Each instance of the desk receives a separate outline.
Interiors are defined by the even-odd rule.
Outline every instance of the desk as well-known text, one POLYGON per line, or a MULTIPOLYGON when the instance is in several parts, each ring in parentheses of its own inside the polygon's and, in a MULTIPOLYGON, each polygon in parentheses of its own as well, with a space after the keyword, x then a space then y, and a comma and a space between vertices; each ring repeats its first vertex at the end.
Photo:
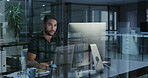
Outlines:
POLYGON ((23 71, 16 71, 12 73, 4 75, 2 76, 5 78, 5 77, 8 78, 13 78, 11 77, 16 78, 36 78, 34 77, 38 78, 41 77, 45 77, 49 75, 50 73, 50 71, 36 71, 36 68, 27 68, 27 70, 23 71))
POLYGON ((115 69, 113 70, 117 72, 111 72, 112 70, 109 71, 110 73, 109 77, 113 77, 117 75, 118 75, 122 78, 135 78, 141 75, 148 74, 148 70, 147 72, 148 68, 148 62, 140 61, 127 60, 113 59, 112 58, 111 64, 111 68, 115 69))
POLYGON ((16 46, 23 45, 27 45, 29 43, 27 42, 18 42, 20 43, 14 42, 0 42, 1 52, 3 50, 3 46, 4 47, 16 46))
POLYGON ((7 70, 7 72, 11 70, 14 70, 19 69, 19 59, 21 52, 22 48, 23 50, 24 45, 25 45, 29 44, 27 42, 23 42, 23 41, 16 43, 18 42, 8 42, 0 41, 0 50, 1 52, 0 53, 3 52, 3 56, 4 57, 0 58, 1 61, 2 59, 2 63, 0 60, 1 64, 3 63, 4 64, 5 62, 5 70, 0 71, 3 72, 3 71, 6 72, 6 68, 7 70), (6 63, 8 67, 9 66, 8 70, 7 68, 6 67, 6 63))
MULTIPOLYGON (((124 60, 116 59, 112 59, 111 62, 111 66, 109 67, 105 67, 103 71, 103 73, 99 74, 100 73, 93 75, 89 75, 86 77, 83 78, 118 78, 117 75, 121 78, 135 78, 141 75, 148 74, 148 70, 147 72, 148 66, 148 62, 138 61, 124 60)), ((76 74, 74 73, 79 69, 74 69, 73 71, 70 67, 70 64, 62 64, 64 65, 60 65, 54 70, 52 70, 52 73, 50 73, 52 76, 52 78, 65 78, 66 76, 63 75, 67 75, 67 77, 68 78, 76 78, 76 74), (62 71, 67 70, 67 74, 64 74, 66 73, 62 71), (67 66, 67 69, 63 69, 63 67, 64 67, 67 66)))
MULTIPOLYGON (((121 78, 135 78, 142 75, 148 74, 148 62, 139 61, 127 60, 115 59, 111 59, 111 66, 109 67, 105 67, 103 72, 102 74, 98 74, 91 76, 87 75, 90 76, 87 78, 109 78, 107 77, 112 78, 119 78, 116 76, 119 76, 121 78)), ((67 75, 68 75, 67 78, 76 78, 76 75, 74 70, 71 70, 69 66, 67 65, 64 66, 67 66, 67 69, 62 69, 62 68, 64 65, 62 66, 58 66, 57 70, 56 68, 56 73, 54 70, 53 77, 54 78, 65 78, 66 76, 64 76, 64 72, 61 71, 67 70, 67 75)), ((76 70, 77 72, 77 69, 76 70)))

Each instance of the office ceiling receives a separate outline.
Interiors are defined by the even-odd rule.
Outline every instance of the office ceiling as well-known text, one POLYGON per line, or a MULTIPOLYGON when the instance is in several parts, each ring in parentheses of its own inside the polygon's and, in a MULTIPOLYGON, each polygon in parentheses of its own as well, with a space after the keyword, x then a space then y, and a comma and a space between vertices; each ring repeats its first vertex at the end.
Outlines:
POLYGON ((66 2, 80 3, 91 3, 98 4, 102 4, 113 5, 111 4, 117 5, 124 4, 135 3, 141 1, 148 1, 146 0, 63 0, 66 2))
POLYGON ((82 3, 91 4, 89 3, 94 4, 101 4, 114 5, 126 4, 135 3, 142 1, 147 1, 148 3, 148 0, 32 0, 35 1, 48 1, 52 2, 50 1, 55 2, 53 1, 58 2, 56 1, 67 2, 78 3, 82 3))
MULTIPOLYGON (((80 3, 88 3, 91 4, 89 3, 94 4, 101 4, 114 5, 126 4, 139 2, 142 1, 148 1, 148 0, 32 0, 35 1, 47 1, 52 2, 56 1, 54 2, 58 1, 67 2, 80 3)), ((22 1, 20 0, 8 0, 11 1, 22 1)), ((4 0, 0 0, 1 1, 6 1, 4 0)))

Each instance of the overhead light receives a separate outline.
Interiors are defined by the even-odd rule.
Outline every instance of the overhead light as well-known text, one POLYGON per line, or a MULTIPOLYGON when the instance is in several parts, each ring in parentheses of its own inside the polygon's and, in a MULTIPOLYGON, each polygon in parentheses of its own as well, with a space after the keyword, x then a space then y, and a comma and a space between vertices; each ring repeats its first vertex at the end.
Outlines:
POLYGON ((11 0, 6 0, 9 1, 11 0))
POLYGON ((43 6, 45 6, 44 3, 43 6))

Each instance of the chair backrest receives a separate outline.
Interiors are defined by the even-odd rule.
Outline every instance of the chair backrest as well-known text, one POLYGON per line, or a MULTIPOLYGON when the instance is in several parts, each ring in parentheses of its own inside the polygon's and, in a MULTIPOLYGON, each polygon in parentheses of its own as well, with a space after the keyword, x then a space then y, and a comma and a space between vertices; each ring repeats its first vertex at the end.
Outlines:
POLYGON ((26 64, 27 51, 29 49, 22 49, 21 52, 20 63, 21 61, 21 69, 24 70, 28 67, 26 67, 27 62, 26 64))

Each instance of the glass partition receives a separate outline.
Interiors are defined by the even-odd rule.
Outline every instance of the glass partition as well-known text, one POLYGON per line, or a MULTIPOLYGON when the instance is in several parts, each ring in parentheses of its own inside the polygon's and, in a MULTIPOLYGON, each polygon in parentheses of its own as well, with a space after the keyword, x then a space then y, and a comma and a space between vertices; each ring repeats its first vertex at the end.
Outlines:
MULTIPOLYGON (((90 4, 91 5, 88 4, 87 6, 83 4, 72 4, 70 12, 72 14, 69 23, 76 22, 106 22, 107 24, 106 34, 105 41, 105 59, 102 61, 106 61, 110 62, 109 65, 104 64, 105 67, 109 68, 109 77, 114 78, 127 78, 136 77, 134 78, 141 77, 139 78, 145 77, 147 76, 146 72, 148 64, 147 61, 148 61, 146 57, 147 57, 148 53, 147 52, 147 33, 140 33, 139 31, 140 29, 132 24, 131 21, 121 21, 118 19, 122 16, 124 17, 124 13, 123 15, 121 15, 119 11, 121 9, 117 6, 102 6, 96 5, 94 6, 90 4), (137 74, 141 72, 143 73, 141 74, 137 74), (79 18, 76 20, 74 19, 79 18), (140 68, 140 69, 138 68, 139 66, 140 68), (132 74, 134 73, 135 75, 132 74)), ((81 43, 81 34, 68 32, 68 44, 74 44, 76 45, 81 43)), ((77 54, 77 59, 81 57, 79 57, 82 53, 82 58, 80 59, 83 59, 83 55, 88 51, 84 51, 83 54, 80 50, 80 52, 76 52, 77 54)), ((86 54, 85 56, 90 59, 93 59, 90 57, 91 56, 91 52, 89 55, 88 57, 86 54)), ((80 70, 81 66, 79 66, 75 69, 80 70)), ((93 30, 91 30, 91 25, 90 27, 90 31, 87 32, 93 32, 93 30)), ((83 50, 83 46, 79 48, 83 50)), ((83 62, 81 62, 83 65, 84 60, 83 62)), ((90 64, 90 68, 91 70, 91 66, 90 64)))
POLYGON ((2 0, 0 2, 0 34, 0 75, 1 73, 0 78, 2 75, 3 74, 7 72, 11 72, 13 71, 20 70, 21 68, 21 64, 20 60, 21 56, 21 52, 25 49, 26 49, 27 45, 27 38, 28 40, 27 34, 28 30, 27 23, 27 0, 20 1, 16 1, 2 0))
POLYGON ((85 5, 71 5, 71 22, 88 22, 89 20, 89 6, 85 5))
POLYGON ((38 1, 33 1, 33 18, 32 16, 33 20, 33 33, 40 33, 42 28, 43 23, 43 19, 46 14, 51 14, 51 6, 50 8, 51 3, 50 2, 46 2, 42 1, 44 2, 38 1))
MULTIPOLYGON (((0 0, 0 59, 0 78, 6 76, 10 76, 14 75, 20 78, 24 77, 25 78, 33 76, 39 77, 66 78, 76 78, 80 77, 87 78, 147 78, 148 62, 148 52, 147 46, 148 42, 148 36, 147 32, 141 32, 137 24, 137 20, 129 17, 137 18, 136 11, 132 12, 125 11, 130 9, 132 5, 126 6, 126 4, 118 6, 102 5, 96 4, 66 3, 62 0, 12 0, 14 1, 6 0, 0 0), (65 44, 66 42, 65 46, 60 46, 56 48, 56 52, 57 52, 55 56, 53 56, 55 59, 52 64, 47 69, 43 69, 31 67, 26 67, 26 55, 28 47, 28 43, 31 38, 42 31, 43 18, 45 14, 49 14, 53 13, 58 16, 58 33, 62 38, 65 44), (97 45, 101 46, 105 46, 104 55, 102 60, 96 56, 94 60, 89 44, 82 43, 81 40, 89 40, 84 38, 82 39, 82 35, 79 33, 68 32, 69 27, 68 24, 72 22, 102 22, 106 22, 106 35, 102 38, 97 39, 103 41, 105 45, 99 44, 97 45), (21 21, 20 32, 19 36, 15 37, 12 30, 8 29, 8 16, 5 12, 9 5, 20 3, 20 7, 23 12, 21 17, 21 21), (94 71, 95 67, 100 64, 103 65, 103 71, 94 71)), ((95 48, 96 52, 101 53, 99 49, 100 47, 95 48)), ((87 33, 95 31, 91 27, 87 33)), ((96 36, 101 33, 91 34, 96 36)), ((97 30, 99 31, 99 28, 94 29, 97 30)), ((96 39, 97 37, 93 38, 96 39)), ((11 11, 8 12, 11 13, 11 11)), ((94 55, 97 56, 99 55, 94 55)), ((89 25, 88 28, 89 29, 89 25)))

